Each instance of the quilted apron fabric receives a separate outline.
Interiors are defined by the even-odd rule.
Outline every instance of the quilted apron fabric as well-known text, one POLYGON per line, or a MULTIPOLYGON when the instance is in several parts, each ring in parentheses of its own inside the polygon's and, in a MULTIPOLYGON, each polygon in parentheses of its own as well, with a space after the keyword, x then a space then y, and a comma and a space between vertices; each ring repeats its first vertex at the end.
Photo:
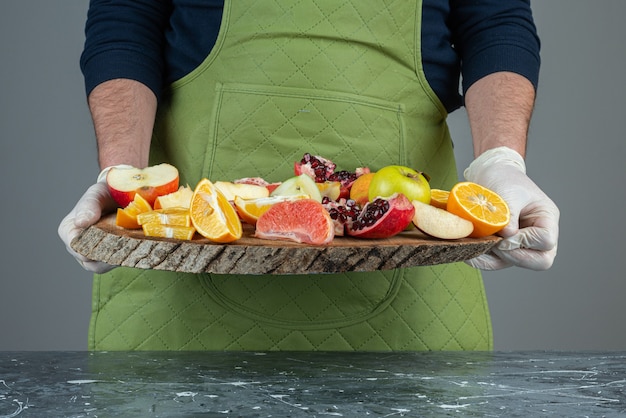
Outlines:
MULTIPOLYGON (((429 173, 433 187, 445 188, 457 181, 452 145, 446 123, 447 114, 424 77, 420 56, 421 1, 337 0, 242 0, 226 2, 217 45, 197 69, 172 85, 159 107, 152 145, 151 163, 167 161, 180 168, 182 184, 194 185, 203 177, 220 181, 259 175, 272 183, 293 176, 293 165, 306 151, 332 159, 343 170, 368 165, 373 171, 389 164, 409 165, 429 173)), ((363 273, 264 276, 192 274, 121 268, 94 278, 93 312, 89 335, 89 349, 100 350, 487 350, 492 348, 491 325, 481 274, 461 262, 438 266, 363 273)))

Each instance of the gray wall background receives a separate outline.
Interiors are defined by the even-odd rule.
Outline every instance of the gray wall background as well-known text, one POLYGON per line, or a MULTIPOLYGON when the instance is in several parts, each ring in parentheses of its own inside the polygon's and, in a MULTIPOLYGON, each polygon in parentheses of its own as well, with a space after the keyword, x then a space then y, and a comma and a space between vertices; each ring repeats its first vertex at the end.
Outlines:
MULTIPOLYGON (((529 175, 559 204, 562 213, 559 254, 551 271, 535 272, 515 268, 484 274, 491 306, 497 350, 545 349, 550 350, 626 350, 626 321, 625 223, 626 188, 624 183, 626 152, 624 113, 626 40, 622 27, 626 4, 623 0, 586 1, 580 0, 535 1, 533 5, 538 29, 543 43, 541 80, 527 158, 529 175)), ((0 350, 85 350, 90 309, 91 277, 68 255, 56 232, 58 223, 97 176, 95 142, 85 100, 78 62, 88 1, 3 0, 0 21, 0 176, 2 187, 0 194, 0 350)), ((458 111, 450 117, 460 170, 471 161, 471 143, 464 111, 458 111)))

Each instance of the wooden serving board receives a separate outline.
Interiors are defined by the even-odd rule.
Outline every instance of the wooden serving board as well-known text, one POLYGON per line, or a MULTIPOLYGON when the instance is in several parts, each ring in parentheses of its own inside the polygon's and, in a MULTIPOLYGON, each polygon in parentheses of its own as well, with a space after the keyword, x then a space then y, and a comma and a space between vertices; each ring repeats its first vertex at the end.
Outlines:
POLYGON ((315 246, 286 241, 272 241, 255 238, 253 228, 245 224, 243 238, 231 243, 219 245, 197 235, 190 241, 162 238, 145 237, 142 230, 127 230, 115 225, 115 215, 109 215, 85 230, 71 242, 73 250, 91 259, 119 266, 193 273, 242 274, 285 274, 334 273, 350 271, 370 271, 449 263, 471 259, 490 250, 501 238, 494 236, 478 239, 442 240, 429 237, 416 230, 404 232, 388 239, 365 240, 348 237, 337 237, 327 246, 315 246))

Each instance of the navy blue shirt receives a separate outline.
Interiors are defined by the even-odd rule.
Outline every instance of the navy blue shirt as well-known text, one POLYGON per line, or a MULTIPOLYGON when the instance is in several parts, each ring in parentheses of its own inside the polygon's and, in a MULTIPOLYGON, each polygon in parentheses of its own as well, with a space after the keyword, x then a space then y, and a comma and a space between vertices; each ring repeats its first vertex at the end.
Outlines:
MULTIPOLYGON (((128 78, 142 82, 159 97, 163 88, 196 68, 206 57, 215 43, 221 22, 223 0, 91 0, 85 31, 86 39, 81 61, 87 94, 100 83, 117 78, 128 78)), ((423 0, 422 27, 422 60, 427 80, 446 108, 450 112, 463 105, 462 94, 478 79, 496 71, 510 71, 523 75, 537 87, 540 62, 539 50, 540 45, 533 19, 529 0, 423 0)))

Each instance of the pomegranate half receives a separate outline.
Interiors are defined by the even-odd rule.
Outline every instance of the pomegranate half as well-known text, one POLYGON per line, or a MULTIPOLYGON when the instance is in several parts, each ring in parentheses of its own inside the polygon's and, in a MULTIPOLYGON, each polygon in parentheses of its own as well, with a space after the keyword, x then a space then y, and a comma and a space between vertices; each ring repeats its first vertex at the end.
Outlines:
POLYGON ((405 230, 410 224, 414 215, 415 209, 412 204, 405 195, 397 193, 387 198, 378 197, 365 205, 357 218, 347 231, 347 235, 360 238, 373 238, 378 239, 391 237, 405 230))

